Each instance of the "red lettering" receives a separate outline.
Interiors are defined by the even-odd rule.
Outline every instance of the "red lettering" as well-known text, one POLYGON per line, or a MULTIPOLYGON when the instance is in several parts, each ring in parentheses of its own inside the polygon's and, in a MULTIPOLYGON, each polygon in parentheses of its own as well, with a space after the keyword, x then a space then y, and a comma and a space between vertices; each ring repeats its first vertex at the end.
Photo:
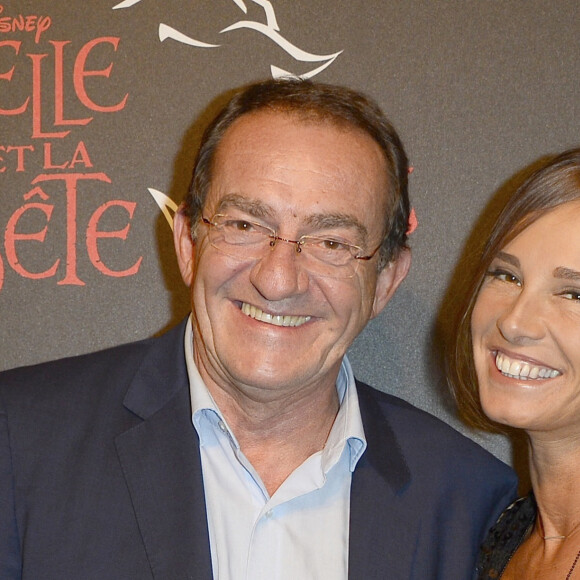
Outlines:
POLYGON ((63 138, 68 135, 70 131, 50 133, 43 133, 41 127, 41 89, 42 85, 41 68, 41 60, 47 56, 47 54, 28 54, 33 63, 33 78, 32 83, 33 89, 33 93, 32 97, 33 103, 32 107, 33 111, 33 129, 32 138, 63 138))
POLYGON ((42 174, 36 177, 32 182, 33 185, 40 182, 55 180, 63 180, 66 186, 67 206, 66 218, 67 248, 66 268, 65 277, 57 283, 60 285, 86 285, 77 275, 77 255, 76 251, 77 231, 77 225, 76 221, 77 213, 77 182, 80 180, 96 180, 111 183, 110 177, 103 173, 90 173, 86 174, 74 173, 69 174, 42 174))
POLYGON ((41 198, 41 199, 45 201, 49 199, 49 196, 43 191, 41 187, 37 186, 25 194, 24 194, 23 198, 27 201, 35 196, 37 196, 41 198))
POLYGON ((33 32, 36 28, 37 16, 30 15, 25 17, 25 30, 28 32, 33 32))
MULTIPOLYGON (((18 115, 23 113, 26 111, 30 98, 28 96, 24 103, 19 107, 15 109, 4 109, 0 108, 0 115, 18 115)), ((0 48, 3 46, 7 46, 12 47, 17 55, 18 55, 20 49, 21 43, 20 41, 12 41, 8 40, 0 42, 0 48)), ((13 75, 15 67, 13 66, 8 72, 0 74, 0 80, 10 81, 13 75)))
MULTIPOLYGON (((111 113, 121 111, 126 105, 128 93, 116 104, 108 105, 97 103, 89 96, 85 83, 87 77, 110 77, 113 65, 112 61, 105 69, 88 69, 87 61, 92 51, 101 45, 110 45, 116 52, 120 41, 119 37, 100 37, 87 42, 79 51, 75 59, 72 72, 72 82, 76 96, 80 103, 90 110, 102 113, 111 113)), ((65 138, 71 131, 44 130, 42 113, 43 97, 46 104, 46 90, 43 84, 43 61, 49 54, 26 54, 32 64, 31 82, 32 86, 31 93, 20 106, 13 108, 0 108, 0 115, 19 115, 25 113, 31 100, 32 102, 32 138, 65 138)), ((62 126, 85 126, 93 120, 93 116, 78 118, 65 118, 64 103, 72 101, 65 96, 65 69, 64 65, 65 47, 71 41, 50 41, 54 49, 54 128, 62 126)), ((36 37, 39 38, 40 34, 51 25, 50 17, 39 17, 33 16, 22 20, 22 25, 27 31, 36 30, 36 37)), ((8 40, 0 42, 0 49, 7 48, 12 50, 18 57, 22 42, 8 40)), ((17 65, 14 65, 6 71, 0 73, 0 81, 11 82, 17 65)))
POLYGON ((64 56, 64 46, 71 41, 49 41, 55 48, 55 125, 86 125, 94 118, 92 117, 81 119, 64 119, 64 90, 63 86, 64 68, 63 64, 64 56))
POLYGON ((87 168, 94 167, 90 160, 88 153, 83 141, 80 141, 78 144, 72 159, 69 165, 70 168, 73 168, 76 164, 81 163, 87 168))
POLYGON ((13 31, 23 31, 24 29, 24 18, 21 14, 16 17, 13 18, 12 27, 13 31))
MULTIPOLYGON (((51 26, 51 18, 47 16, 43 16, 29 15, 25 17, 21 13, 17 16, 11 17, 0 17, 0 32, 4 33, 20 31, 32 32, 35 31, 35 42, 38 44, 41 34, 51 26)), ((1 4, 0 7, 0 14, 3 12, 4 8, 1 4)))
POLYGON ((53 206, 47 204, 37 203, 28 203, 16 210, 9 220, 5 233, 5 242, 6 256, 9 264, 17 273, 26 278, 39 279, 50 277, 55 275, 60 260, 58 258, 51 268, 42 272, 34 273, 27 270, 20 263, 16 251, 16 242, 28 240, 44 242, 48 226, 45 226, 41 231, 32 233, 16 233, 16 227, 20 219, 25 212, 35 209, 42 211, 46 216, 49 223, 53 210, 53 206))
POLYGON ((112 63, 106 68, 102 70, 93 70, 89 71, 85 70, 86 60, 91 50, 96 46, 103 43, 110 43, 116 52, 120 38, 112 37, 101 37, 88 42, 81 48, 75 61, 73 76, 75 91, 80 101, 89 109, 100 112, 116 112, 122 110, 125 106, 128 96, 128 92, 120 102, 111 106, 97 105, 87 94, 84 83, 84 78, 90 76, 102 76, 109 78, 112 68, 112 63))
POLYGON ((51 24, 51 18, 48 16, 44 17, 39 17, 38 24, 35 36, 35 43, 38 44, 42 33, 50 28, 51 24))
POLYGON ((68 161, 60 165, 55 165, 52 160, 52 142, 45 142, 43 146, 44 150, 44 169, 65 169, 68 165, 68 161))
POLYGON ((4 265, 3 260, 1 254, 0 255, 0 290, 2 289, 4 280, 4 265))
MULTIPOLYGON (((24 155, 24 151, 27 150, 34 151, 34 148, 31 144, 26 146, 7 146, 9 147, 0 146, 0 151, 5 151, 3 152, 9 153, 13 151, 17 151, 17 165, 16 172, 22 172, 25 170, 24 155)), ((6 167, 0 167, 0 173, 4 173, 6 171, 6 167)), ((4 162, 4 158, 0 156, 0 162, 4 162)))
POLYGON ((121 271, 109 269, 101 260, 97 245, 98 238, 115 238, 126 239, 130 228, 129 224, 121 230, 113 231, 102 231, 97 229, 99 221, 104 213, 110 208, 116 206, 123 207, 129 215, 130 220, 132 218, 136 206, 136 202, 130 202, 119 200, 112 200, 100 206, 94 213, 89 222, 87 229, 87 248, 90 259, 94 266, 101 272, 106 275, 114 277, 123 277, 133 275, 137 273, 143 258, 142 256, 129 268, 121 271))
POLYGON ((16 172, 22 172, 25 170, 24 157, 24 151, 27 150, 34 151, 34 148, 31 144, 26 146, 9 146, 4 150, 8 153, 12 151, 17 151, 17 165, 16 172))
POLYGON ((43 144, 44 154, 44 169, 58 169, 73 168, 76 164, 81 164, 88 168, 94 167, 88 154, 86 147, 83 141, 80 141, 77 146, 73 155, 72 159, 61 164, 55 164, 53 161, 52 146, 52 142, 46 142, 43 144))

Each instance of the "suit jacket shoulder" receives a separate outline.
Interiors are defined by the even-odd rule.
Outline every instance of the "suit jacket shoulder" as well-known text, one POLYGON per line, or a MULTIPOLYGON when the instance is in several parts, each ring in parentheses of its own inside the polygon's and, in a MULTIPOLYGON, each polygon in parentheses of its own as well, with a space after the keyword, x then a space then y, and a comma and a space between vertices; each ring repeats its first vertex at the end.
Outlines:
POLYGON ((466 472, 481 471, 487 475, 489 482, 497 478, 513 483, 515 479, 513 470, 475 442, 457 431, 445 422, 397 397, 375 389, 363 383, 357 381, 357 388, 361 402, 361 411, 372 432, 381 426, 387 424, 402 455, 410 465, 430 466, 444 468, 451 471, 466 472))
POLYGON ((429 579, 464 580, 472 578, 478 549, 487 531, 504 507, 516 496, 517 479, 512 470, 478 445, 440 420, 396 397, 377 391, 362 383, 356 383, 368 448, 354 471, 351 494, 351 529, 350 552, 351 578, 429 579))
POLYGON ((23 578, 100 580, 114 577, 130 580, 212 578, 198 440, 192 424, 183 343, 183 325, 156 339, 152 339, 82 356, 0 373, 0 578, 23 578))

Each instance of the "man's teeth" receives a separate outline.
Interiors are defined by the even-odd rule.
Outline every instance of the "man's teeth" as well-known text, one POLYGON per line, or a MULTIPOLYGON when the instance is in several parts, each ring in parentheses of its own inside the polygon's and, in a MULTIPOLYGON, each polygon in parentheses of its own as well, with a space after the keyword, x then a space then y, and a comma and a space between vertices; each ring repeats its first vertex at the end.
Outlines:
POLYGON ((259 321, 278 326, 293 327, 299 326, 309 321, 311 317, 307 316, 274 315, 264 312, 257 307, 243 302, 241 309, 243 313, 259 321))
POLYGON ((498 370, 503 374, 512 378, 528 380, 529 379, 548 379, 557 377, 561 374, 558 370, 530 364, 526 362, 508 358, 505 354, 497 353, 495 362, 498 370))

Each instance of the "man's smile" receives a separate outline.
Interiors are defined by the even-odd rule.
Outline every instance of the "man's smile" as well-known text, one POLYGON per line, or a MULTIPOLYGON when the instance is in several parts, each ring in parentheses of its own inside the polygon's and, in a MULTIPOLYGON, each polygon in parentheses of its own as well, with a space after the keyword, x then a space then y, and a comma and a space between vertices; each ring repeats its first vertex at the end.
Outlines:
POLYGON ((248 316, 256 320, 277 326, 294 327, 300 326, 308 321, 312 318, 309 316, 285 315, 276 315, 265 312, 256 306, 244 302, 241 306, 241 311, 248 316))

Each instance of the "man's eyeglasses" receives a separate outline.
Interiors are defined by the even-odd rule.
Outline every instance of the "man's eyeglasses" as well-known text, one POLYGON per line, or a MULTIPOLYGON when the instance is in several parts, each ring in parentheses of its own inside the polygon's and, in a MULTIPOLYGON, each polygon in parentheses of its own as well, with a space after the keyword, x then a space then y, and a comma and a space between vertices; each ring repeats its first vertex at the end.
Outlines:
POLYGON ((225 254, 241 261, 255 260, 263 258, 268 250, 272 250, 278 241, 294 244, 296 252, 302 256, 304 269, 312 275, 335 278, 351 278, 355 275, 359 262, 372 259, 381 246, 380 245, 368 256, 361 255, 363 250, 359 246, 353 245, 339 239, 305 235, 296 240, 279 237, 275 230, 255 222, 222 214, 215 214, 211 220, 203 217, 201 221, 208 226, 208 235, 211 245, 225 254))

